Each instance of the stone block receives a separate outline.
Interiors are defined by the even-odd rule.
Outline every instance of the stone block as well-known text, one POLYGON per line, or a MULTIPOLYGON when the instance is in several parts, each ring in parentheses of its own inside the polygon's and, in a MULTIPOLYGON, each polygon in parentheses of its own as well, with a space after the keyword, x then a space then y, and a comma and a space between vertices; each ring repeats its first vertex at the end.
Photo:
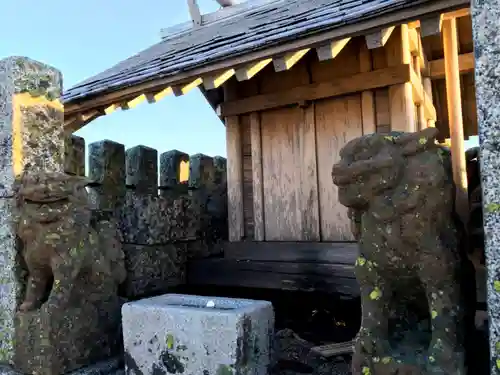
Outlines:
POLYGON ((8 363, 12 361, 14 350, 15 313, 21 297, 21 292, 23 287, 18 262, 18 256, 16 240, 16 233, 13 224, 14 218, 13 210, 15 203, 13 198, 1 198, 0 201, 0 363, 8 363))
POLYGON ((120 233, 124 243, 146 245, 166 244, 175 241, 181 240, 185 238, 186 229, 185 220, 185 203, 182 198, 172 201, 162 197, 136 194, 132 191, 127 191, 125 202, 120 208, 118 212, 120 233))
POLYGON ((136 299, 141 297, 168 293, 170 288, 181 285, 185 283, 187 251, 185 242, 166 245, 142 245, 124 244, 123 248, 125 255, 125 265, 127 272, 127 278, 122 286, 125 298, 136 299))
POLYGON ((125 183, 126 179, 125 158, 125 149, 124 145, 108 140, 96 142, 89 145, 89 178, 92 182, 91 186, 89 189, 90 201, 93 208, 100 209, 114 209, 124 200, 126 187, 125 183))
POLYGON ((16 179, 26 170, 31 172, 43 170, 59 172, 63 170, 64 148, 64 116, 63 107, 59 99, 62 88, 62 75, 57 69, 24 57, 10 57, 0 61, 0 363, 12 363, 15 355, 14 334, 16 329, 15 320, 15 313, 22 297, 23 283, 19 257, 19 250, 14 226, 16 211, 14 199, 16 179))
POLYGON ((125 304, 122 309, 122 321, 124 333, 125 359, 126 374, 178 374, 189 375, 218 374, 267 375, 271 362, 272 340, 274 328, 274 314, 271 302, 251 300, 169 294, 125 304))
POLYGON ((163 189, 169 189, 177 187, 177 185, 181 184, 181 163, 189 163, 189 155, 180 151, 176 150, 171 150, 164 153, 160 155, 160 187, 163 189))
POLYGON ((203 154, 197 154, 190 157, 189 162, 189 180, 188 184, 191 189, 211 189, 215 185, 216 171, 213 158, 203 154))
POLYGON ((62 171, 64 155, 64 114, 63 107, 59 99, 62 88, 62 75, 57 69, 24 57, 10 57, 0 61, 0 197, 11 197, 13 193, 13 186, 15 179, 24 169, 62 171))
POLYGON ((85 176, 85 142, 84 138, 77 136, 73 135, 65 136, 65 148, 64 171, 69 174, 80 176, 85 176))
POLYGON ((126 185, 134 189, 137 194, 145 194, 158 195, 158 153, 155 149, 144 146, 137 146, 126 150, 126 185))

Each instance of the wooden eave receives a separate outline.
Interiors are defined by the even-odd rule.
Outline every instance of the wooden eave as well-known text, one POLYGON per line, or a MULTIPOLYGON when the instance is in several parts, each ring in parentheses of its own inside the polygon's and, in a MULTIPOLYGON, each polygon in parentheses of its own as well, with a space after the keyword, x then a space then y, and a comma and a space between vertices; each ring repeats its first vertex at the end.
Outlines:
POLYGON ((215 109, 223 99, 220 89, 225 81, 235 76, 240 81, 250 79, 266 66, 272 63, 276 72, 289 69, 311 50, 315 50, 320 60, 333 59, 353 36, 365 36, 368 46, 379 47, 384 44, 394 27, 404 23, 413 23, 416 27, 420 19, 439 17, 444 13, 460 10, 460 16, 465 15, 470 4, 470 0, 443 0, 422 4, 414 9, 404 9, 349 25, 339 27, 330 31, 313 35, 265 49, 230 58, 168 77, 153 80, 81 100, 76 100, 65 104, 65 126, 68 131, 76 131, 96 118, 110 113, 117 109, 128 110, 145 101, 153 103, 170 94, 182 95, 197 87, 203 88, 202 92, 215 109), (211 90, 220 90, 217 94, 211 94, 211 90))

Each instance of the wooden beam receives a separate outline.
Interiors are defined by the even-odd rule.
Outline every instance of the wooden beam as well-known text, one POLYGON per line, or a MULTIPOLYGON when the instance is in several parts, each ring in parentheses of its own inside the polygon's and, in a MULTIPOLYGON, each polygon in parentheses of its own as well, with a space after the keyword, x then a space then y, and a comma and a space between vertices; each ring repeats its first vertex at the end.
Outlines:
POLYGON ((400 84, 410 81, 410 64, 400 64, 400 65, 368 72, 356 74, 349 77, 344 77, 335 79, 329 82, 316 83, 299 86, 291 90, 282 91, 268 94, 263 94, 243 99, 225 102, 221 104, 220 113, 223 116, 230 116, 286 106, 292 104, 331 97, 346 95, 352 93, 400 84))
POLYGON ((265 236, 264 199, 263 184, 262 147, 261 124, 260 114, 257 112, 250 113, 250 130, 252 161, 253 208, 254 230, 254 241, 265 241, 265 236))
POLYGON ((155 93, 147 93, 146 96, 148 103, 152 104, 157 102, 167 96, 173 93, 173 91, 171 87, 167 87, 155 93))
POLYGON ((200 86, 203 82, 202 78, 197 78, 186 84, 178 85, 172 87, 172 90, 175 96, 181 96, 186 94, 196 87, 200 86))
POLYGON ((334 41, 322 46, 316 48, 319 61, 323 61, 333 59, 336 57, 347 44, 351 38, 346 38, 334 41))
POLYGON ((227 181, 228 211, 229 241, 240 241, 244 236, 244 219, 243 214, 244 210, 243 197, 243 171, 242 148, 242 136, 241 127, 238 116, 230 116, 225 118, 226 126, 227 164, 227 181))
POLYGON ((206 90, 210 90, 218 88, 221 86, 228 80, 235 75, 235 70, 233 69, 228 69, 226 71, 216 75, 203 77, 203 84, 206 90))
POLYGON ((154 91, 165 87, 174 85, 187 80, 219 71, 270 58, 279 54, 283 54, 289 51, 307 48, 312 45, 319 45, 331 40, 364 35, 371 30, 391 26, 435 14, 440 14, 446 10, 469 6, 469 0, 442 0, 438 2, 429 2, 422 4, 417 8, 403 8, 378 17, 371 18, 358 22, 339 27, 327 32, 312 35, 284 43, 265 49, 223 60, 171 76, 157 79, 120 89, 116 91, 103 93, 91 99, 80 101, 76 100, 65 104, 65 115, 69 116, 84 111, 103 107, 132 98, 142 93, 154 91))
MULTIPOLYGON (((475 64, 475 60, 474 53, 469 53, 461 54, 458 56, 459 72, 461 74, 466 74, 474 72, 475 64)), ((441 79, 445 78, 445 60, 443 59, 429 61, 430 79, 441 79)))
POLYGON ((354 341, 349 341, 347 342, 335 343, 318 346, 311 348, 311 351, 315 352, 326 358, 342 355, 348 354, 352 354, 354 350, 354 341))
POLYGON ((272 261, 314 263, 343 264, 350 265, 354 265, 359 252, 359 245, 355 242, 270 242, 242 241, 244 242, 227 242, 223 244, 224 250, 224 256, 229 259, 240 261, 254 260, 257 261, 272 261))
POLYGON ((345 298, 354 298, 359 297, 359 286, 354 275, 353 265, 329 264, 316 264, 293 262, 268 262, 250 261, 242 262, 224 258, 209 258, 200 260, 190 261, 187 266, 187 285, 205 285, 267 289, 310 292, 320 292, 332 295, 339 295, 345 298))
POLYGON ((430 36, 438 35, 441 33, 442 23, 442 19, 441 15, 437 15, 430 17, 421 19, 420 22, 421 37, 424 38, 430 36))
POLYGON ((386 43, 390 37, 395 28, 395 26, 389 26, 391 27, 384 28, 377 31, 373 33, 371 33, 365 36, 366 44, 369 50, 370 49, 374 49, 382 47, 384 47, 386 43))
POLYGON ((232 286, 309 291, 320 291, 330 293, 338 293, 351 297, 359 297, 359 288, 354 275, 354 264, 358 254, 358 244, 351 242, 272 242, 242 241, 223 243, 225 255, 223 259, 208 259, 188 263, 188 284, 232 286))
POLYGON ((459 9, 451 12, 449 12, 443 13, 442 18, 443 21, 446 20, 459 18, 469 16, 470 14, 470 7, 466 8, 459 9))
POLYGON ((310 48, 306 48, 294 52, 288 53, 282 56, 273 59, 273 63, 275 71, 278 72, 289 70, 291 68, 304 56, 309 52, 310 48))
POLYGON ((66 120, 65 121, 64 126, 66 131, 74 132, 77 131, 100 116, 104 115, 104 112, 101 110, 94 110, 92 111, 78 114, 66 120))
MULTIPOLYGON (((463 8, 450 12, 446 12, 441 15, 441 21, 445 19, 456 18, 464 17, 470 15, 470 8, 463 8)), ((408 23, 409 28, 412 29, 420 28, 421 24, 420 20, 416 20, 408 23)), ((435 15, 438 16, 438 14, 435 15)))
POLYGON ((465 224, 468 220, 468 213, 469 209, 467 191, 468 187, 464 143, 463 115, 462 110, 461 89, 459 67, 459 51, 456 19, 453 18, 443 21, 443 40, 445 67, 447 101, 451 147, 453 175, 457 190, 456 203, 457 201, 457 212, 461 217, 465 224))

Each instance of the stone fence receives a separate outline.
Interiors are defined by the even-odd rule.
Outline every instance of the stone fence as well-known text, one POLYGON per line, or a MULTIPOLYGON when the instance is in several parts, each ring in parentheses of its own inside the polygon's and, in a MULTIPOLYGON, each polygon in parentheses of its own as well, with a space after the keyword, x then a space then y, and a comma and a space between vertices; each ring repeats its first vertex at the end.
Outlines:
MULTIPOLYGON (((126 298, 135 298, 165 292, 172 286, 182 284, 185 278, 184 265, 187 259, 205 257, 219 253, 221 249, 218 243, 227 237, 227 204, 226 159, 218 156, 213 158, 202 154, 190 155, 177 150, 168 151, 158 156, 157 150, 141 145, 125 150, 124 145, 108 140, 88 144, 88 184, 91 208, 99 215, 111 211, 118 222, 120 238, 123 245, 128 276, 122 291, 126 298), (189 169, 188 177, 182 175, 187 165, 189 169)), ((85 142, 83 138, 72 135, 66 138, 64 172, 74 175, 85 175, 85 142)))

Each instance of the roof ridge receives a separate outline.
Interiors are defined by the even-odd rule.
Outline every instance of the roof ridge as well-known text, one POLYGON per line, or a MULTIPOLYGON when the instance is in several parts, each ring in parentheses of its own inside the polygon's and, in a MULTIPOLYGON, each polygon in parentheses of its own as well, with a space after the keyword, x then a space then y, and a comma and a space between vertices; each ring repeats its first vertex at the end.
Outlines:
MULTIPOLYGON (((235 16, 240 16, 246 13, 274 3, 282 2, 286 0, 247 0, 229 7, 225 7, 213 12, 202 15, 202 25, 198 27, 208 26, 226 20, 235 16)), ((193 21, 185 21, 187 22, 160 29, 160 36, 163 41, 168 40, 181 35, 186 32, 192 30, 193 26, 193 21)))

